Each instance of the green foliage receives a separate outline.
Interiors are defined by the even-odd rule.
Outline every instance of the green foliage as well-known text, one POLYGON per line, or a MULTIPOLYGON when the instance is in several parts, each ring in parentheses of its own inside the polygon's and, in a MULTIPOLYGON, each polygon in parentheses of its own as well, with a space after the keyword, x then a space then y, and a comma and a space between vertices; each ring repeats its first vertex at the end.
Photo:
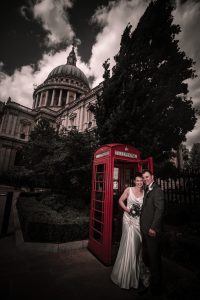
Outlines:
POLYGON ((41 119, 37 124, 32 132, 31 132, 29 141, 24 147, 22 153, 22 158, 27 168, 32 168, 36 169, 40 167, 41 162, 53 154, 54 150, 55 147, 58 140, 58 136, 55 130, 46 119, 41 119))
POLYGON ((104 65, 105 71, 105 81, 103 87, 103 94, 98 98, 95 110, 95 115, 97 123, 97 136, 101 144, 116 142, 132 144, 141 150, 144 156, 152 155, 157 162, 170 157, 172 149, 177 149, 180 143, 185 140, 186 133, 192 130, 196 121, 195 111, 192 107, 192 101, 186 97, 188 90, 188 84, 184 81, 190 78, 194 78, 193 61, 186 56, 184 52, 179 49, 178 42, 175 37, 180 31, 180 26, 172 24, 173 19, 172 15, 173 7, 169 1, 165 0, 158 0, 150 3, 140 20, 136 29, 131 33, 131 25, 128 24, 122 36, 121 45, 119 52, 115 57, 116 64, 113 68, 111 78, 109 72, 109 64, 107 60, 104 65))
POLYGON ((86 200, 89 196, 88 194, 90 190, 91 180, 91 167, 92 155, 96 145, 94 134, 90 132, 81 133, 75 130, 64 133, 58 134, 50 125, 46 120, 41 120, 36 126, 30 137, 30 141, 25 146, 22 151, 22 159, 21 163, 24 167, 20 168, 21 172, 28 173, 28 172, 35 181, 35 186, 42 187, 46 187, 50 188, 54 191, 61 190, 70 195, 86 200))
POLYGON ((37 200, 34 196, 26 198, 26 195, 21 196, 17 199, 17 207, 20 221, 24 238, 25 241, 40 242, 44 242, 61 243, 86 239, 88 238, 89 218, 88 211, 82 210, 73 209, 65 205, 61 211, 57 211, 51 207, 52 202, 45 203, 50 205, 50 206, 37 200))
POLYGON ((74 198, 80 198, 84 199, 88 198, 90 190, 91 182, 91 168, 92 158, 93 152, 96 147, 96 143, 94 138, 94 134, 90 132, 81 133, 76 130, 68 132, 68 134, 60 137, 60 146, 51 158, 52 159, 48 162, 51 168, 55 187, 66 190, 69 195, 73 195, 74 198))

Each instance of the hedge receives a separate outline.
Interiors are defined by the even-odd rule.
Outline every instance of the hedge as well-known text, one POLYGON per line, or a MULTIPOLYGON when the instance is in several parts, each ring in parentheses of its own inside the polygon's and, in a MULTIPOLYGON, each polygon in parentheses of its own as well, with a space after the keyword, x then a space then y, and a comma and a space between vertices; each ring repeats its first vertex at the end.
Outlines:
POLYGON ((88 238, 89 226, 89 220, 88 211, 75 209, 70 207, 65 206, 62 211, 57 211, 37 200, 39 199, 38 195, 30 194, 26 195, 24 192, 17 200, 17 205, 18 213, 24 238, 25 241, 30 242, 42 242, 61 243, 82 240, 88 238))

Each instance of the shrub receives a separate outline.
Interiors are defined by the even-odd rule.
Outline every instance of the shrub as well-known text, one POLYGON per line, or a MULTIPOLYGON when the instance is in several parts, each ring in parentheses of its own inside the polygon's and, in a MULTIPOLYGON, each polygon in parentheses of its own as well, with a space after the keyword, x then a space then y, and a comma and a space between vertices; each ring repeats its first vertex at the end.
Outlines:
POLYGON ((89 210, 80 210, 68 207, 65 204, 64 198, 60 198, 59 199, 64 201, 56 202, 54 196, 51 197, 49 196, 42 199, 36 195, 36 197, 32 194, 28 194, 27 198, 24 192, 18 199, 17 203, 17 207, 20 221, 25 241, 44 242, 52 242, 59 243, 71 241, 80 240, 88 238, 89 210))

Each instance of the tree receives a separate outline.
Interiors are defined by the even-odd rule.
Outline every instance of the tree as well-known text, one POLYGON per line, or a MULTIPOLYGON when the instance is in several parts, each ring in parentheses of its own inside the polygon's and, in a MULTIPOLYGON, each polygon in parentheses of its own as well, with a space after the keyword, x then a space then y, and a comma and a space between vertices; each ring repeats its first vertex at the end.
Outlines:
POLYGON ((55 146, 55 144, 58 139, 58 135, 55 130, 50 124, 48 120, 44 119, 40 119, 42 120, 39 120, 33 131, 31 132, 29 141, 25 146, 23 149, 23 160, 27 168, 31 168, 34 167, 39 166, 42 161, 47 157, 53 153, 55 146))
POLYGON ((50 171, 46 162, 48 161, 55 151, 58 146, 59 141, 59 137, 56 131, 51 125, 48 120, 44 119, 40 119, 31 133, 28 143, 26 143, 18 155, 19 157, 17 164, 23 166, 23 167, 15 169, 15 172, 20 174, 23 178, 26 174, 29 178, 29 182, 33 182, 34 185, 41 186, 46 186, 51 185, 50 177, 48 175, 50 171))
POLYGON ((195 170, 199 170, 200 168, 200 143, 194 143, 190 152, 190 167, 195 170))
POLYGON ((60 136, 60 145, 57 149, 53 156, 48 161, 50 169, 53 170, 54 178, 54 184, 56 188, 65 190, 70 197, 82 199, 88 199, 91 186, 92 164, 93 153, 97 146, 95 137, 93 133, 88 131, 83 132, 79 132, 76 130, 72 130, 66 134, 60 136))
POLYGON ((150 3, 140 20, 136 29, 131 33, 132 26, 128 24, 122 36, 119 53, 115 57, 116 64, 112 70, 112 76, 109 76, 109 66, 108 61, 104 64, 105 72, 105 80, 102 95, 97 99, 97 103, 95 109, 95 115, 97 123, 97 135, 101 144, 116 142, 132 144, 141 150, 144 156, 153 155, 156 161, 167 159, 170 155, 172 149, 176 149, 185 138, 187 132, 192 130, 196 122, 195 111, 192 106, 192 100, 187 98, 188 86, 185 80, 195 77, 195 73, 192 68, 194 63, 178 46, 178 42, 174 36, 180 32, 180 26, 172 24, 173 19, 172 15, 173 7, 169 0, 157 0, 150 3))
POLYGON ((64 191, 71 197, 84 199, 88 198, 91 184, 91 166, 93 151, 97 146, 95 137, 93 132, 86 131, 82 133, 75 130, 58 134, 47 120, 40 120, 31 133, 29 142, 23 147, 21 158, 21 163, 24 167, 16 169, 16 172, 22 177, 31 177, 26 181, 30 183, 32 179, 32 185, 47 187, 51 188, 54 191, 64 191))

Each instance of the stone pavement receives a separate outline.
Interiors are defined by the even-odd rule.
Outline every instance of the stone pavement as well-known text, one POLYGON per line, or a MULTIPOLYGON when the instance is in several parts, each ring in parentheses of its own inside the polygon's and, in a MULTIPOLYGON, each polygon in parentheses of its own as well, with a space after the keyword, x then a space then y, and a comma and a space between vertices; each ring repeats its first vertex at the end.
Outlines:
POLYGON ((51 253, 35 251, 24 251, 17 248, 15 242, 14 235, 0 239, 0 300, 21 300, 25 299, 50 300, 57 299, 62 300, 71 299, 75 300, 90 299, 100 300, 109 298, 117 300, 138 300, 157 299, 188 300, 199 299, 200 292, 199 283, 194 274, 165 260, 163 261, 164 267, 165 295, 161 297, 156 297, 152 298, 149 294, 142 296, 138 296, 135 290, 124 290, 113 284, 110 279, 110 275, 112 267, 105 266, 98 260, 85 248, 63 252, 51 253))
MULTIPOLYGON (((62 300, 72 299, 73 300, 92 299, 99 300, 111 298, 117 300, 146 300, 150 299, 175 300, 187 300, 200 299, 200 283, 198 278, 191 272, 168 260, 163 259, 164 295, 161 297, 153 297, 149 294, 140 297, 135 290, 123 290, 111 282, 110 277, 112 266, 104 266, 85 246, 80 249, 74 249, 69 245, 70 247, 65 246, 61 251, 46 251, 51 249, 47 247, 38 247, 37 243, 24 243, 23 239, 19 240, 19 224, 15 224, 14 228, 15 234, 0 239, 0 300, 30 300, 35 299, 40 300, 53 300, 57 299, 62 300)), ((12 218, 16 219, 15 203, 19 191, 14 191, 12 218)), ((6 189, 0 186, 0 192, 6 189)), ((80 248, 80 242, 76 245, 80 248)))

